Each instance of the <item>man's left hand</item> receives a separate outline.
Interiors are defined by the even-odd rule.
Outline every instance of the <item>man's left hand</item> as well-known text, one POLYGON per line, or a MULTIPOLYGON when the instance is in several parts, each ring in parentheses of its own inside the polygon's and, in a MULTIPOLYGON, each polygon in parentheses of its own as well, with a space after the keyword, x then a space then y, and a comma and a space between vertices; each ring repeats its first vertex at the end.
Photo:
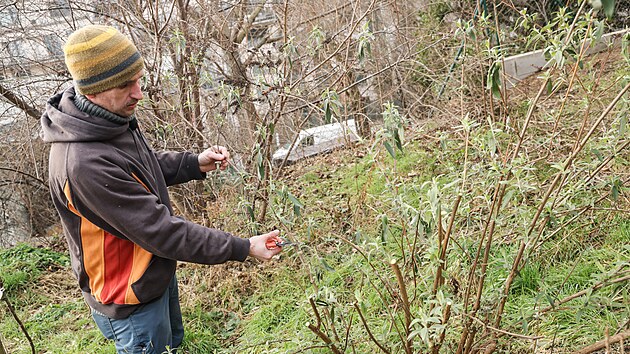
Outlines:
POLYGON ((218 167, 222 170, 224 170, 228 167, 229 163, 229 153, 225 147, 216 145, 207 149, 198 155, 199 167, 202 172, 208 172, 214 170, 218 167))

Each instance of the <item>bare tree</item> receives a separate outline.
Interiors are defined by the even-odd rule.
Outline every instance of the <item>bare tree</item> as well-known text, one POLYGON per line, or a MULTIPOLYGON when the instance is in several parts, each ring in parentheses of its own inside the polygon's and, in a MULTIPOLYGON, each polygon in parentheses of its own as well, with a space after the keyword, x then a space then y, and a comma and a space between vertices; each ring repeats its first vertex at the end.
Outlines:
MULTIPOLYGON (((125 28, 142 46, 148 66, 147 92, 150 111, 146 112, 153 126, 154 137, 164 145, 185 147, 192 142, 196 147, 218 143, 227 144, 242 157, 251 172, 252 202, 263 201, 258 220, 265 218, 268 180, 271 176, 269 159, 275 143, 291 140, 297 131, 310 124, 322 124, 328 119, 342 120, 357 118, 361 135, 368 138, 371 133, 369 116, 377 118, 381 103, 392 100, 403 101, 398 96, 405 74, 391 74, 402 63, 414 56, 412 46, 398 44, 390 39, 407 39, 409 34, 400 35, 397 16, 383 15, 398 5, 374 1, 340 1, 291 3, 287 1, 237 1, 200 0, 162 3, 158 9, 155 4, 142 2, 111 2, 103 12, 107 14, 102 20, 125 28), (372 42, 376 42, 372 23, 375 18, 382 29, 378 42, 386 47, 372 52, 372 42), (325 92, 334 92, 338 100, 330 103, 323 96, 325 92), (333 116, 325 112, 324 105, 337 106, 333 116), (389 57, 385 60, 372 57, 373 53, 386 53, 389 57), (322 14, 320 8, 332 8, 322 14)), ((87 6, 74 3, 75 12, 87 6)), ((408 94, 416 89, 405 89, 408 94)))
MULTIPOLYGON (((43 102, 71 79, 64 68, 61 44, 73 30, 88 23, 111 24, 132 37, 144 55, 146 67, 146 101, 139 115, 154 145, 159 148, 196 149, 215 144, 229 145, 249 172, 248 197, 260 223, 265 219, 272 171, 269 159, 276 145, 292 141, 300 129, 332 120, 342 121, 356 118, 361 136, 369 138, 385 102, 394 102, 402 107, 408 106, 410 116, 426 98, 426 87, 419 87, 409 79, 413 74, 415 56, 424 49, 411 44, 414 37, 414 11, 419 5, 413 2, 365 0, 355 1, 340 0, 297 2, 274 0, 180 0, 161 2, 137 0, 98 2, 89 0, 49 1, 31 0, 9 4, 2 10, 7 14, 1 28, 7 39, 0 44, 9 49, 2 63, 5 80, 0 80, 1 94, 11 106, 19 108, 35 119, 43 108, 43 102), (33 18, 45 25, 33 26, 33 18)), ((178 204, 183 211, 195 211, 195 202, 182 198, 178 204)))
POLYGON ((26 240, 32 235, 42 235, 53 218, 45 179, 47 174, 47 149, 38 138, 39 130, 39 119, 47 98, 67 80, 63 71, 61 39, 66 31, 60 29, 47 15, 60 9, 51 8, 49 2, 38 1, 30 2, 15 1, 0 6, 0 88, 0 185, 0 202, 3 206, 2 218, 0 222, 0 243, 5 246, 26 240))

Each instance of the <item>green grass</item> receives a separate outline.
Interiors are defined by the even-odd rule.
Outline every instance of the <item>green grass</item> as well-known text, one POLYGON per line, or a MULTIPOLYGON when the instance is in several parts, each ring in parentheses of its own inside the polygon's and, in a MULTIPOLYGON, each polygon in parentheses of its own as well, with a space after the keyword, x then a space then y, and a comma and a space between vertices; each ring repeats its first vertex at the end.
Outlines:
POLYGON ((21 244, 9 249, 0 251, 0 278, 2 279, 4 286, 7 290, 15 290, 32 282, 42 273, 55 268, 66 267, 69 265, 69 257, 65 254, 56 252, 43 248, 38 248, 25 244, 21 244))
POLYGON ((193 308, 187 308, 183 309, 183 316, 185 319, 185 329, 184 350, 191 353, 212 353, 222 348, 222 343, 228 340, 241 320, 233 313, 224 313, 220 311, 212 311, 198 306, 193 308))
POLYGON ((589 247, 580 251, 579 256, 563 262, 548 263, 544 266, 527 265, 515 282, 512 290, 518 295, 509 303, 510 309, 506 320, 516 330, 526 327, 525 333, 532 330, 549 338, 558 338, 554 344, 558 347, 566 346, 573 348, 590 344, 604 337, 606 328, 613 329, 619 328, 630 315, 629 297, 630 289, 628 282, 606 286, 591 293, 562 304, 559 301, 583 290, 588 289, 600 282, 610 278, 609 272, 630 267, 628 253, 624 248, 630 241, 627 219, 619 217, 612 220, 608 228, 610 232, 605 244, 601 247, 589 247), (536 311, 550 306, 557 308, 544 314, 536 322, 532 318, 536 311))
MULTIPOLYGON (((63 291, 64 287, 56 288, 60 284, 41 282, 44 276, 61 272, 65 273, 64 280, 71 276, 69 270, 69 260, 67 254, 21 244, 13 248, 0 252, 0 274, 6 290, 4 295, 12 304, 18 317, 24 324, 37 350, 44 350, 48 353, 111 353, 114 347, 112 343, 107 343, 92 321, 87 308, 76 285, 72 286, 73 291, 68 294, 59 294, 54 291, 63 291), (64 301, 59 301, 60 296, 64 301)), ((0 305, 0 334, 9 353, 30 353, 30 346, 26 337, 11 314, 4 300, 0 305)))
POLYGON ((89 316, 89 311, 81 298, 78 298, 71 302, 59 304, 51 304, 43 305, 39 310, 28 319, 28 330, 36 342, 40 343, 39 348, 46 348, 52 353, 111 353, 114 349, 114 344, 106 341, 89 316))

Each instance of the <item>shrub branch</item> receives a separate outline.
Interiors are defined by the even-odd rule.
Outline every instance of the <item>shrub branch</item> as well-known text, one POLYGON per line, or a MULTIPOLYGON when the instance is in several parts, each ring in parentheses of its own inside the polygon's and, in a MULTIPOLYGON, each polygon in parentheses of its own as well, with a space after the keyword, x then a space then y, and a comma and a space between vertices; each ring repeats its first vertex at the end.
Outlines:
POLYGON ((625 331, 620 333, 616 335, 611 337, 607 337, 604 339, 595 343, 584 348, 574 352, 573 354, 587 354, 592 353, 605 348, 610 344, 619 343, 622 348, 622 354, 625 350, 624 345, 624 339, 630 338, 630 330, 625 331))
POLYGON ((7 297, 2 295, 5 290, 3 283, 0 278, 0 299, 6 303, 10 313, 18 324, 20 328, 25 335, 29 343, 32 353, 35 354, 36 352, 34 344, 32 339, 23 323, 17 315, 11 303, 7 297))

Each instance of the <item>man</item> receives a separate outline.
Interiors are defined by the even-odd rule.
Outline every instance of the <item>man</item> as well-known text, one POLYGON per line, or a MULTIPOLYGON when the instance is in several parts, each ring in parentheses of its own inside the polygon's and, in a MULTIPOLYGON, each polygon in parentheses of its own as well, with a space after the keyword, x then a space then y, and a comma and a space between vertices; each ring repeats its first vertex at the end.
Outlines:
POLYGON ((247 239, 239 238, 222 231, 205 227, 174 216, 166 186, 204 178, 206 172, 228 167, 229 153, 224 147, 215 146, 197 155, 189 152, 156 152, 151 149, 139 129, 134 113, 136 106, 143 96, 140 86, 144 68, 143 59, 133 43, 113 27, 91 25, 80 29, 70 35, 64 47, 66 65, 73 78, 74 85, 51 98, 41 119, 45 141, 51 143, 49 184, 53 201, 59 214, 70 251, 73 269, 96 323, 106 338, 115 340, 118 353, 162 353, 168 348, 177 348, 184 337, 175 275, 176 261, 216 264, 232 260, 244 261, 248 255, 261 260, 268 260, 281 251, 280 247, 266 247, 267 242, 273 245, 279 234, 277 230, 247 239))

